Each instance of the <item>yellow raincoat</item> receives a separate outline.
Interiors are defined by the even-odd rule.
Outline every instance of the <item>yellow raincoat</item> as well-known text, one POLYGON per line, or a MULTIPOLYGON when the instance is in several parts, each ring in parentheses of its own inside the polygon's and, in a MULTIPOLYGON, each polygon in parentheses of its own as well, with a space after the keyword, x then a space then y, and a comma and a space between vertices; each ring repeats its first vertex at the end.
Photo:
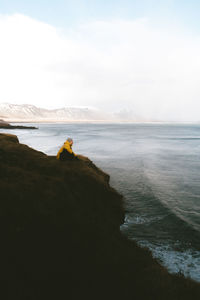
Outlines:
POLYGON ((66 149, 69 154, 69 156, 74 157, 78 156, 72 151, 72 147, 68 141, 66 141, 63 146, 62 146, 57 154, 57 158, 59 161, 61 153, 63 153, 63 151, 65 151, 66 151, 66 149))

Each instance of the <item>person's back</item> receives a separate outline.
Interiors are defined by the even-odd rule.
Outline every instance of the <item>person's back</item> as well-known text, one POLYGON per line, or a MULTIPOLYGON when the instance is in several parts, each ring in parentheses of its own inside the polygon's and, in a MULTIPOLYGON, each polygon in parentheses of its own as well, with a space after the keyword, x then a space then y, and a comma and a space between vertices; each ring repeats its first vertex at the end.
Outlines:
POLYGON ((72 149, 73 141, 71 138, 68 138, 64 144, 60 149, 57 154, 57 159, 63 161, 77 159, 77 155, 74 153, 72 149))

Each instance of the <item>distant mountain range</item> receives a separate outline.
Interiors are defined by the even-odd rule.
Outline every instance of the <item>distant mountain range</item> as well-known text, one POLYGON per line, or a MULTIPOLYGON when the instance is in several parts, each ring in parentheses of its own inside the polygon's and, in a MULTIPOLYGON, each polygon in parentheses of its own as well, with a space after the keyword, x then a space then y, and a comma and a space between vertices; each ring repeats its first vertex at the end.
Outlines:
POLYGON ((72 107, 68 107, 57 109, 51 110, 37 107, 33 105, 29 105, 27 104, 21 105, 4 103, 0 103, 0 118, 1 118, 7 121, 53 121, 57 122, 61 121, 100 121, 112 119, 112 115, 103 112, 99 110, 90 108, 72 107))
POLYGON ((33 105, 25 104, 22 105, 5 103, 0 103, 0 118, 8 122, 82 122, 80 121, 89 122, 93 121, 100 122, 151 122, 151 120, 147 120, 137 115, 132 111, 127 109, 124 109, 118 112, 109 113, 95 108, 79 107, 67 107, 56 109, 46 109, 37 107, 33 105))
POLYGON ((5 103, 0 103, 0 118, 6 121, 11 122, 65 122, 72 121, 70 122, 77 121, 109 121, 113 122, 124 121, 141 121, 133 116, 132 112, 121 111, 117 113, 110 113, 99 110, 94 108, 80 107, 66 107, 58 109, 51 109, 53 110, 48 109, 40 108, 33 105, 25 104, 22 105, 5 103))

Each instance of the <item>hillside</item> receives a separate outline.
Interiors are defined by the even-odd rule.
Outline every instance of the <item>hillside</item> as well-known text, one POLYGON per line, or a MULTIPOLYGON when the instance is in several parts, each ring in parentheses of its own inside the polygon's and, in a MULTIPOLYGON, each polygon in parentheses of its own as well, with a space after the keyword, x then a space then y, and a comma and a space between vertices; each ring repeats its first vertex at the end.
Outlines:
POLYGON ((79 156, 79 161, 73 161, 64 163, 20 143, 15 135, 0 134, 0 189, 1 193, 0 204, 1 224, 0 228, 1 236, 1 299, 18 300, 33 299, 37 300, 54 299, 124 299, 180 300, 189 299, 200 299, 200 284, 178 276, 171 275, 153 259, 149 251, 142 249, 121 234, 120 227, 124 220, 123 198, 109 184, 109 176, 99 169, 87 158, 79 156))
POLYGON ((115 112, 109 112, 94 108, 86 107, 65 107, 57 109, 46 109, 37 107, 33 105, 25 104, 22 105, 5 103, 0 103, 0 118, 1 118, 9 122, 87 122, 91 121, 100 122, 144 122, 159 121, 155 120, 146 119, 136 114, 132 111, 128 109, 123 109, 119 111, 115 112))
POLYGON ((37 107, 33 105, 26 104, 22 105, 4 103, 0 103, 0 118, 1 118, 7 121, 14 122, 21 122, 19 121, 28 122, 49 122, 76 121, 95 121, 107 120, 112 118, 112 116, 99 110, 90 108, 74 107, 66 107, 58 109, 46 109, 37 107))

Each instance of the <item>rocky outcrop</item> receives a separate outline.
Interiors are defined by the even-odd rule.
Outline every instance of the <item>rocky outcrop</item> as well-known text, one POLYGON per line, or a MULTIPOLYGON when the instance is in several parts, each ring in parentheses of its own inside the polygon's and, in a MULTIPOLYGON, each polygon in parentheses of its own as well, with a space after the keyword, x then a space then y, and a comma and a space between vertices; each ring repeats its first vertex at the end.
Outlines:
POLYGON ((0 120, 0 129, 38 129, 38 128, 31 126, 26 126, 16 125, 12 125, 8 123, 1 119, 0 120))
POLYGON ((1 195, 0 199, 1 273, 1 299, 43 299, 110 299, 153 299, 199 299, 200 293, 200 286, 190 280, 171 275, 153 259, 148 251, 140 248, 133 242, 126 239, 120 232, 120 227, 124 219, 123 198, 109 184, 109 176, 99 169, 87 158, 80 156, 78 161, 59 162, 56 158, 34 150, 25 145, 20 144, 16 136, 0 134, 0 187, 1 195))

